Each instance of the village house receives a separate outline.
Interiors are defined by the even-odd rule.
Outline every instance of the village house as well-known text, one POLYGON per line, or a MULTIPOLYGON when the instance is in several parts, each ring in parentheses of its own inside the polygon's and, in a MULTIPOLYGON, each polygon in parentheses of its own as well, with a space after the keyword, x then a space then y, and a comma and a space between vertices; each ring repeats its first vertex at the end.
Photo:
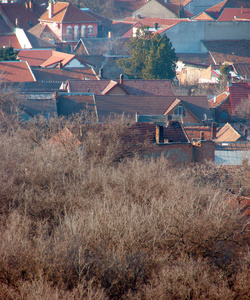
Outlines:
POLYGON ((77 7, 70 3, 64 2, 58 2, 54 3, 53 0, 50 0, 48 4, 48 10, 39 18, 40 24, 48 26, 55 34, 61 41, 69 43, 76 43, 79 39, 79 38, 104 36, 108 29, 109 24, 109 20, 106 19, 94 13, 86 8, 81 9, 77 7))

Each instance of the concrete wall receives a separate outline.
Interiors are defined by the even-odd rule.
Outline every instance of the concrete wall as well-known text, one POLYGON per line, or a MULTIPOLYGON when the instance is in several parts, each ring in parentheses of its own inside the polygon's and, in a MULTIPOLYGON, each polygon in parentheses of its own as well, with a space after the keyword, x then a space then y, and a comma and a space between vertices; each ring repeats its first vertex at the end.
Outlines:
POLYGON ((208 51, 203 47, 201 43, 202 40, 231 40, 250 39, 250 22, 232 22, 202 21, 192 20, 194 21, 181 22, 170 28, 164 32, 170 39, 175 49, 176 53, 204 53, 208 51))
POLYGON ((194 16, 206 10, 206 9, 211 7, 223 1, 221 0, 193 0, 185 6, 184 5, 184 9, 192 13, 194 16))

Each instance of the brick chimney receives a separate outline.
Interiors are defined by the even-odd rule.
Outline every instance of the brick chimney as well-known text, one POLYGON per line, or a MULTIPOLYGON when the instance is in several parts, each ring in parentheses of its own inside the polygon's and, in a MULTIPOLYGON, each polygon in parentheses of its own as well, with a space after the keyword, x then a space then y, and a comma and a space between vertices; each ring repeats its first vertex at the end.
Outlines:
POLYGON ((123 85, 124 75, 122 74, 120 74, 119 80, 119 84, 122 85, 123 85))
POLYGON ((204 131, 200 131, 200 140, 203 141, 204 139, 204 131))
POLYGON ((157 125, 156 128, 156 143, 161 144, 159 143, 164 143, 163 132, 163 126, 159 125, 157 125))
POLYGON ((29 8, 32 12, 33 10, 33 1, 31 0, 29 2, 29 8))
POLYGON ((54 12, 54 5, 53 0, 49 0, 48 5, 48 12, 49 18, 50 20, 53 16, 54 12))
POLYGON ((246 127, 244 130, 244 137, 247 141, 248 133, 248 129, 246 127))
POLYGON ((98 76, 101 80, 103 77, 103 68, 99 68, 99 74, 98 76))
POLYGON ((214 140, 216 138, 217 124, 214 122, 213 121, 211 128, 211 139, 214 140))

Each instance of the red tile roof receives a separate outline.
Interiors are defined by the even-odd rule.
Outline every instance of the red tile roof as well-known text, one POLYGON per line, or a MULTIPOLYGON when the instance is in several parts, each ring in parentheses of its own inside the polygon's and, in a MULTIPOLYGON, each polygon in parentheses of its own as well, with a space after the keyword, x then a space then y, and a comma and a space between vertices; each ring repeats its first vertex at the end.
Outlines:
POLYGON ((185 143, 189 142, 189 140, 185 132, 181 123, 177 121, 169 121, 166 128, 163 129, 163 136, 164 142, 174 142, 185 143))
POLYGON ((57 134, 53 136, 53 137, 49 139, 49 143, 58 145, 59 146, 72 147, 80 146, 81 144, 81 143, 71 131, 66 127, 64 129, 57 134))
POLYGON ((206 12, 202 12, 191 19, 196 20, 203 20, 212 21, 215 19, 207 13, 206 12))
POLYGON ((21 60, 25 60, 29 62, 30 66, 35 67, 41 66, 42 67, 47 67, 56 63, 62 62, 62 66, 63 66, 67 65, 74 57, 75 59, 75 55, 65 53, 51 50, 39 50, 33 49, 35 50, 21 50, 18 54, 18 56, 21 60))
MULTIPOLYGON (((171 82, 168 80, 124 80, 123 85, 119 85, 131 95, 146 95, 151 96, 149 95, 164 96, 172 96, 174 95, 171 82)), ((93 93, 97 95, 101 95, 103 91, 107 86, 110 82, 110 80, 102 80, 98 81, 69 81, 68 86, 70 92, 89 92, 93 93)))
POLYGON ((55 34, 47 25, 41 24, 37 24, 37 25, 28 30, 28 32, 39 38, 40 38, 48 42, 54 41, 56 43, 61 43, 61 41, 55 34))
POLYGON ((230 87, 229 85, 229 90, 230 96, 229 96, 231 105, 231 109, 233 113, 235 109, 240 103, 241 103, 242 99, 247 99, 250 94, 250 84, 248 83, 233 83, 230 87))
POLYGON ((243 139, 242 135, 232 126, 228 123, 227 123, 217 132, 216 137, 216 142, 235 142, 239 140, 239 139, 243 139))
POLYGON ((250 78, 250 63, 235 63, 234 65, 233 63, 233 68, 235 72, 236 73, 241 76, 245 79, 250 78))
POLYGON ((7 35, 0 35, 0 48, 7 47, 13 47, 13 49, 21 49, 21 46, 15 34, 9 34, 7 35))
POLYGON ((217 20, 219 17, 221 13, 224 8, 225 4, 226 4, 227 0, 225 0, 207 9, 206 10, 205 12, 215 19, 217 20))
POLYGON ((5 82, 23 82, 36 81, 36 80, 27 62, 25 61, 8 61, 10 62, 5 61, 1 61, 0 63, 0 67, 1 79, 5 82))
POLYGON ((214 98, 214 99, 208 101, 210 109, 211 108, 212 108, 216 107, 226 100, 229 96, 229 92, 227 91, 224 92, 220 94, 215 97, 214 98))
POLYGON ((211 129, 211 127, 207 126, 184 126, 184 129, 190 141, 197 141, 201 140, 201 135, 203 135, 203 140, 211 140, 213 139, 211 129))
POLYGON ((202 42, 215 61, 216 64, 221 64, 225 62, 240 63, 250 63, 250 40, 212 40, 208 41, 202 41, 202 42))
MULTIPOLYGON (((156 1, 162 4, 162 5, 171 11, 178 16, 179 9, 179 5, 169 3, 165 3, 164 0, 158 0, 156 1)), ((189 12, 184 9, 184 13, 185 17, 190 18, 193 16, 192 13, 189 12)), ((184 2, 183 5, 184 6, 185 6, 184 2)))
POLYGON ((225 8, 218 19, 218 21, 232 21, 249 20, 250 22, 250 9, 246 8, 225 8))
POLYGON ((93 68, 64 68, 60 69, 56 68, 33 68, 33 72, 38 82, 39 81, 53 81, 55 82, 71 80, 98 80, 98 79, 95 72, 93 68))
POLYGON ((46 21, 64 23, 70 22, 73 23, 95 22, 99 22, 101 20, 97 19, 96 15, 89 14, 88 11, 83 11, 78 8, 70 3, 64 2, 56 2, 54 5, 54 13, 51 19, 49 17, 49 12, 47 11, 40 17, 40 21, 46 21))
POLYGON ((36 16, 34 12, 29 9, 26 9, 22 4, 18 3, 11 3, 9 4, 0 4, 0 12, 8 21, 12 26, 14 29, 16 21, 16 18, 18 18, 18 23, 20 28, 27 30, 39 23, 36 16))

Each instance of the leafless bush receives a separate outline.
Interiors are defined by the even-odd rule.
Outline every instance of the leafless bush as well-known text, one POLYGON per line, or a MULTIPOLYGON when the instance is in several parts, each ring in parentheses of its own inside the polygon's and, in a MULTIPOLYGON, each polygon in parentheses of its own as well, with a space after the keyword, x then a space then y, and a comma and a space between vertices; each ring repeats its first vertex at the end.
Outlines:
MULTIPOLYGON (((135 143, 128 145, 122 142, 130 125, 125 122, 114 122, 112 126, 87 123, 79 116, 73 120, 36 118, 32 123, 22 123, 17 120, 14 128, 7 124, 12 130, 0 131, 0 199, 1 203, 0 228, 0 283, 1 297, 7 299, 163 299, 200 299, 204 298, 225 299, 247 299, 248 292, 245 286, 249 277, 248 263, 249 229, 246 217, 231 203, 235 190, 227 184, 236 173, 226 172, 212 165, 176 167, 165 158, 143 160, 137 153, 146 145, 135 143), (81 143, 64 143, 54 137, 61 133, 67 127, 81 143)), ((247 169, 241 168, 237 176, 247 174, 247 169)))

